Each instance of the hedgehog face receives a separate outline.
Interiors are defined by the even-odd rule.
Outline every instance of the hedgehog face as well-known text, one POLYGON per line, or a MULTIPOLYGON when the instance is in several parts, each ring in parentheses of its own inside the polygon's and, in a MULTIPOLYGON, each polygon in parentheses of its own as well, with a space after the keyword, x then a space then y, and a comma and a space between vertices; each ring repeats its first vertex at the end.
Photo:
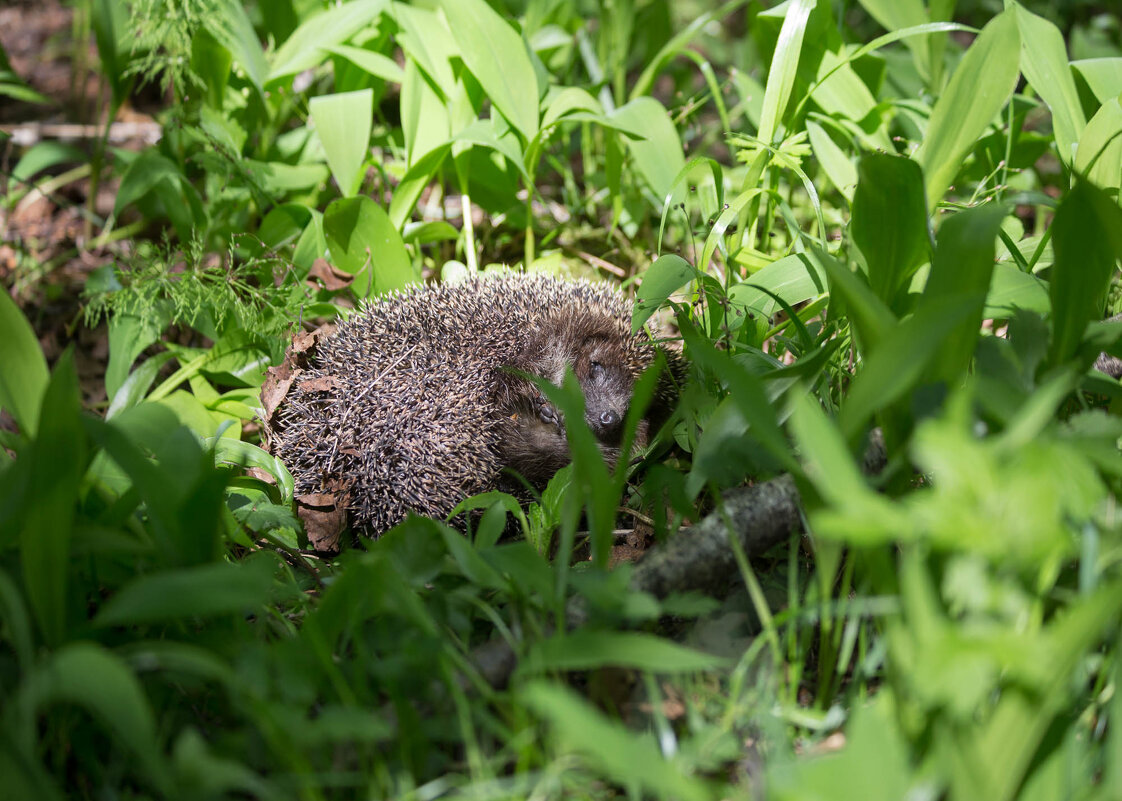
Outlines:
MULTIPOLYGON (((542 334, 530 338, 519 368, 559 387, 568 371, 572 371, 580 384, 586 407, 585 422, 593 433, 606 462, 613 467, 621 455, 623 423, 629 409, 636 375, 636 356, 622 344, 628 340, 616 318, 577 314, 562 320, 554 319, 542 334)), ((510 415, 513 425, 503 438, 502 450, 505 464, 539 487, 570 460, 564 417, 531 382, 523 382, 521 390, 513 392, 510 415)), ((641 423, 638 442, 645 442, 646 426, 641 423)))

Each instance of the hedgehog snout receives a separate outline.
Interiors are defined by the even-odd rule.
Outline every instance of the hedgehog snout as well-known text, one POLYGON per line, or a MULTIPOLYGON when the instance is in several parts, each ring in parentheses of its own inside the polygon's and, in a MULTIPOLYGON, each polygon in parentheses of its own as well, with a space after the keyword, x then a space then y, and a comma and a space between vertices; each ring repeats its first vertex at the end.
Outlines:
POLYGON ((601 413, 598 420, 599 426, 604 429, 609 430, 617 426, 620 422, 620 416, 616 411, 608 410, 601 413))

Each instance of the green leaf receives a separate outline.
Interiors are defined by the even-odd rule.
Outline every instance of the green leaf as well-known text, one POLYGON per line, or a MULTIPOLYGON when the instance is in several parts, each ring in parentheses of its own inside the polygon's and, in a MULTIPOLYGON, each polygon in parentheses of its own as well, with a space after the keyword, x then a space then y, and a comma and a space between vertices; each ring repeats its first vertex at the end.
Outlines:
POLYGON ((875 350, 869 354, 852 382, 840 418, 842 430, 848 440, 855 438, 875 413, 887 407, 917 385, 927 366, 952 330, 968 316, 971 309, 963 306, 954 298, 943 298, 929 303, 888 332, 875 350))
POLYGON ((242 467, 253 467, 261 470, 274 477, 284 503, 291 503, 294 493, 294 479, 288 470, 280 460, 264 451, 260 447, 244 441, 222 437, 205 439, 205 445, 214 449, 216 464, 227 464, 242 467))
POLYGON ((872 493, 848 449, 836 423, 828 418, 818 401, 807 393, 791 393, 791 432, 798 446, 803 470, 820 494, 837 506, 844 506, 872 493))
POLYGON ((168 772, 158 748, 160 742, 153 713, 139 681, 121 659, 96 643, 77 642, 62 647, 20 685, 13 700, 20 724, 19 735, 29 754, 35 737, 39 713, 54 704, 63 703, 75 704, 85 709, 138 758, 149 782, 163 794, 169 793, 168 772))
POLYGON ((976 738, 956 741, 956 748, 969 749, 969 759, 995 769, 964 773, 961 778, 976 781, 963 797, 985 798, 1000 801, 1014 798, 1032 761, 1056 716, 1063 714, 1067 695, 1081 663, 1111 627, 1116 629, 1122 603, 1122 586, 1115 582, 1074 604, 1049 625, 1034 670, 1042 675, 1045 684, 1033 693, 1013 688, 1003 693, 997 707, 976 738))
POLYGON ((872 154, 863 157, 858 164, 858 184, 854 196, 850 234, 865 257, 871 289, 885 304, 895 308, 898 292, 906 287, 916 269, 929 258, 930 242, 923 186, 923 174, 915 162, 903 157, 881 154, 872 154))
POLYGON ((7 291, 0 291, 0 342, 3 342, 4 355, 0 362, 0 408, 7 410, 15 420, 24 436, 33 437, 38 429, 40 407, 48 382, 47 363, 34 332, 26 319, 7 291))
POLYGON ((729 292, 729 300, 737 307, 769 318, 779 310, 780 306, 777 299, 763 290, 767 290, 793 306, 826 293, 828 288, 825 275, 805 254, 794 254, 775 261, 754 273, 743 283, 735 285, 729 292))
POLYGON ((465 64, 478 81, 494 105, 527 142, 534 138, 539 128, 539 92, 536 74, 523 38, 483 0, 443 0, 441 5, 465 64))
POLYGON ((1065 43, 1061 32, 1053 23, 1028 11, 1023 6, 1015 5, 1021 41, 1021 67, 1029 83, 1049 107, 1052 113, 1054 134, 1060 159, 1068 166, 1073 162, 1075 145, 1082 137, 1086 121, 1068 61, 1065 43))
POLYGON ((873 293, 860 274, 852 271, 827 253, 812 247, 806 254, 807 258, 821 269, 829 278, 832 304, 836 301, 843 305, 857 333, 864 353, 872 353, 897 323, 897 318, 887 306, 873 293))
POLYGON ((638 632, 598 631, 579 631, 551 637, 536 644, 528 656, 526 669, 536 671, 558 670, 563 671, 584 670, 611 665, 660 673, 679 673, 714 669, 728 664, 725 659, 684 647, 664 638, 638 632))
POLYGON ((284 42, 272 56, 272 66, 267 78, 267 84, 273 84, 283 78, 319 65, 325 60, 327 49, 346 41, 378 17, 388 7, 388 0, 355 0, 351 2, 334 6, 305 20, 284 42))
POLYGON ((682 799, 686 801, 702 801, 711 797, 706 787, 697 780, 690 779, 681 767, 663 758, 651 734, 638 734, 609 719, 573 691, 560 686, 540 681, 529 684, 520 693, 521 700, 548 723, 549 728, 563 749, 577 753, 592 766, 614 782, 634 788, 645 788, 645 793, 634 792, 635 797, 644 796, 682 799))
POLYGON ((126 69, 128 65, 127 47, 122 48, 122 33, 128 13, 119 0, 95 0, 89 7, 89 21, 93 31, 102 68, 102 74, 109 85, 114 104, 118 105, 125 99, 129 83, 126 76, 126 69))
POLYGON ((784 19, 768 73, 759 128, 757 138, 767 144, 775 144, 783 113, 786 109, 793 89, 808 19, 815 6, 815 0, 792 0, 786 6, 784 19))
POLYGON ((65 637, 69 575, 70 542, 81 477, 86 468, 87 441, 80 422, 80 396, 72 350, 67 350, 59 360, 43 395, 39 427, 33 447, 28 455, 30 475, 29 496, 20 539, 23 578, 30 604, 45 640, 52 645, 62 642, 65 637))
MULTIPOLYGON (((406 64, 402 80, 400 106, 402 130, 410 167, 414 167, 426 155, 447 142, 451 135, 451 120, 444 101, 424 75, 414 60, 409 60, 406 64)), ((395 201, 398 193, 394 192, 395 201)))
POLYGON ((936 101, 924 140, 914 157, 923 167, 926 179, 928 206, 933 209, 943 197, 958 173, 966 156, 975 146, 977 141, 1009 99, 1019 75, 1020 40, 1016 9, 1009 8, 986 25, 968 50, 956 69, 946 89, 936 101))
POLYGON ((1097 58, 1074 61, 1070 64, 1082 77, 1099 103, 1104 103, 1111 99, 1117 99, 1122 92, 1122 56, 1111 58, 1097 58))
POLYGON ((659 199, 669 206, 679 202, 685 197, 687 187, 673 183, 685 164, 681 140, 664 106, 653 98, 640 96, 608 115, 614 124, 626 130, 638 130, 643 132, 645 139, 640 140, 625 138, 626 144, 633 157, 636 169, 659 199))
POLYGON ((368 151, 373 121, 373 92, 370 88, 357 91, 313 97, 309 102, 309 112, 315 124, 317 134, 323 146, 331 172, 344 197, 352 197, 361 185, 364 164, 368 151))
POLYGON ((1105 101, 1086 126, 1077 148, 1074 167, 1076 171, 1093 183, 1105 189, 1117 189, 1122 181, 1122 105, 1116 97, 1105 101))
POLYGON ((396 39, 407 57, 406 72, 412 65, 428 76, 430 85, 437 94, 442 104, 447 100, 458 80, 451 66, 450 59, 459 55, 457 45, 443 18, 433 10, 397 2, 391 5, 392 16, 400 29, 396 39))
MULTIPOLYGON (((918 26, 931 21, 924 8, 921 0, 860 0, 861 6, 883 27, 890 32, 918 26)), ((923 48, 923 42, 912 39, 905 39, 904 43, 912 53, 920 74, 929 79, 931 75, 931 66, 927 53, 923 48)))
POLYGON ((332 262, 338 269, 356 276, 353 289, 357 296, 365 297, 401 288, 416 280, 411 261, 398 232, 383 209, 367 197, 335 199, 324 212, 323 227, 332 262))
POLYGON ((224 46, 243 69, 251 82, 262 95, 268 75, 268 63, 258 37, 243 5, 235 0, 219 0, 216 14, 207 18, 207 26, 214 38, 224 46))
POLYGON ((910 744, 901 728, 892 691, 885 687, 876 697, 855 706, 852 719, 845 728, 846 743, 843 749, 792 759, 775 759, 765 765, 768 797, 772 801, 805 801, 834 798, 858 788, 862 801, 896 801, 922 794, 921 787, 928 787, 909 762, 910 744))
POLYGON ((1050 284, 1050 293, 1053 315, 1053 339, 1049 356, 1053 365, 1058 365, 1068 360, 1076 353, 1088 322, 1102 318, 1104 297, 1117 259, 1122 257, 1122 210, 1108 195, 1085 180, 1080 180, 1061 201, 1056 211, 1051 228, 1055 258, 1050 284))
POLYGON ((858 179, 857 170, 847 155, 833 140, 820 125, 811 120, 807 120, 806 127, 813 152, 829 179, 844 197, 852 202, 858 179))
POLYGON ((250 612, 257 609, 267 601, 273 584, 274 557, 264 555, 237 563, 217 563, 176 570, 168 570, 135 579, 112 596, 101 608, 93 622, 97 626, 118 626, 250 612))
POLYGON ((344 45, 336 45, 324 49, 344 58, 368 73, 385 81, 401 84, 404 78, 404 70, 392 59, 380 53, 356 47, 344 45))
POLYGON ((654 313, 668 300, 671 295, 696 278, 698 274, 696 269, 681 257, 674 254, 664 254, 656 259, 643 274, 643 281, 637 293, 637 299, 632 316, 632 334, 637 333, 654 313))
POLYGON ((995 241, 1008 209, 1002 205, 992 204, 960 212, 944 221, 939 231, 931 270, 919 308, 946 299, 954 299, 970 311, 947 335, 933 361, 927 378, 932 381, 957 382, 965 373, 973 356, 981 325, 985 303, 994 266, 995 241))
POLYGON ((57 141, 49 140, 37 143, 27 150, 18 161, 12 171, 11 176, 20 181, 27 181, 40 172, 65 163, 85 163, 88 159, 88 155, 80 149, 72 145, 57 141))
POLYGON ((1047 283, 1034 275, 1020 271, 1016 266, 1003 262, 994 265, 990 289, 986 302, 984 317, 1003 319, 1011 317, 1015 309, 1023 309, 1044 314, 1050 313, 1051 308, 1047 283))

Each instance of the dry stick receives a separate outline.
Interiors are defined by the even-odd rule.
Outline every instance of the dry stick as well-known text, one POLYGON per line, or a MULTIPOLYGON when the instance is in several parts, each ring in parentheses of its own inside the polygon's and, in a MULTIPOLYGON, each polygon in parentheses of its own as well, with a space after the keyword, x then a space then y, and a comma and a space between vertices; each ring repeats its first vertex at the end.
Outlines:
MULTIPOLYGON (((630 584, 632 590, 646 592, 660 599, 677 592, 696 591, 712 593, 725 590, 737 574, 736 560, 728 539, 730 533, 735 534, 747 557, 761 555, 802 528, 801 501, 794 479, 787 473, 760 484, 728 491, 723 498, 723 508, 713 512, 696 524, 681 530, 664 545, 648 551, 635 567, 630 584)), ((511 644, 502 639, 490 641, 473 651, 471 660, 484 680, 493 687, 505 687, 518 662, 511 644)), ((886 454, 880 430, 874 430, 863 461, 865 473, 878 473, 885 465, 886 454)), ((574 596, 567 607, 566 624, 572 630, 587 619, 587 608, 582 597, 574 596)))

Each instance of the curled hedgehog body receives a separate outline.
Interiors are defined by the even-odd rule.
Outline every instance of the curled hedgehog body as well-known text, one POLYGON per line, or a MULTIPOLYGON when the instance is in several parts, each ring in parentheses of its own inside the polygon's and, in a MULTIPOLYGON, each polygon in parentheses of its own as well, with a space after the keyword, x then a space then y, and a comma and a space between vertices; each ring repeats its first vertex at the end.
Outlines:
MULTIPOLYGON (((660 349, 649 329, 631 335, 631 301, 609 285, 510 273, 448 285, 413 287, 362 308, 316 345, 307 369, 300 371, 266 428, 272 452, 283 460, 295 478, 297 496, 330 493, 346 508, 352 529, 375 537, 403 520, 410 511, 442 519, 466 496, 499 488, 504 467, 517 472, 539 488, 570 459, 562 416, 523 373, 560 384, 568 368, 576 374, 586 400, 586 420, 609 464, 619 460, 624 421, 637 377, 654 362, 660 349)), ((673 380, 663 380, 653 407, 665 409, 673 395, 673 380)), ((644 444, 650 423, 642 421, 636 442, 644 444)))

